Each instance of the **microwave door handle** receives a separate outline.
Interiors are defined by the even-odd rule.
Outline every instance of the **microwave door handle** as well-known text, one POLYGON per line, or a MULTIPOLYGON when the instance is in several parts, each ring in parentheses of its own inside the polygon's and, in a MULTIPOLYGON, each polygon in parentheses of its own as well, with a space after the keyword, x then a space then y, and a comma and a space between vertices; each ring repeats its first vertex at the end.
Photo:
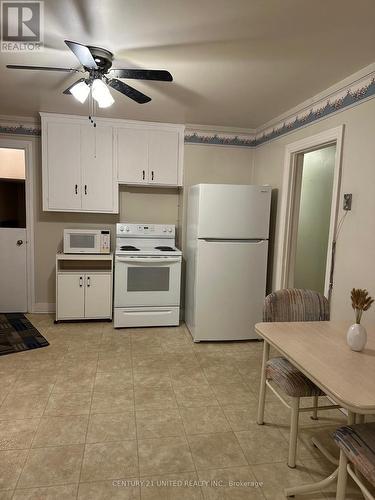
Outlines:
POLYGON ((167 264, 180 262, 180 259, 169 258, 126 258, 116 257, 116 262, 121 262, 133 264, 139 263, 150 264, 156 264, 154 263, 161 264, 167 264))

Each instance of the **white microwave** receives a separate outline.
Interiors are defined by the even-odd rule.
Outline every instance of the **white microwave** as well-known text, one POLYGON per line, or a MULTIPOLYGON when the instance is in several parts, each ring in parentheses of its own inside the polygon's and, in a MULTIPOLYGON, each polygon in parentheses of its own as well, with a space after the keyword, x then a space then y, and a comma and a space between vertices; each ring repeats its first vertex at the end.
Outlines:
POLYGON ((80 253, 97 254, 110 254, 110 230, 90 229, 64 229, 63 250, 65 254, 76 254, 80 253))

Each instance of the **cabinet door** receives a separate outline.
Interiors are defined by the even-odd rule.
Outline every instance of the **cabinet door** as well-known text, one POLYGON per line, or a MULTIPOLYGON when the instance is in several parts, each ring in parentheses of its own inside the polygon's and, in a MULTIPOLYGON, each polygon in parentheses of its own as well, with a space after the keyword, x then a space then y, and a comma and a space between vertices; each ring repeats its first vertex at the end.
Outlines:
POLYGON ((177 131, 151 130, 149 133, 149 183, 156 184, 173 185, 177 185, 178 181, 178 163, 179 141, 179 135, 177 131))
POLYGON ((148 131, 146 130, 126 128, 117 128, 117 153, 118 181, 121 183, 147 183, 148 175, 148 131))
POLYGON ((43 193, 44 197, 44 209, 61 210, 79 210, 81 206, 80 158, 80 125, 72 123, 61 123, 51 122, 47 124, 46 136, 41 139, 47 143, 44 145, 47 164, 44 174, 48 176, 47 184, 47 193, 43 193))
POLYGON ((90 274, 86 274, 85 285, 85 318, 111 318, 111 297, 112 293, 111 284, 111 274, 98 274, 92 273, 90 274))
POLYGON ((113 146, 112 127, 99 125, 95 127, 91 125, 81 125, 81 157, 82 179, 82 209, 95 212, 110 212, 114 211, 114 193, 113 156, 113 146))
POLYGON ((57 320, 66 319, 84 319, 84 274, 59 274, 57 277, 57 320))

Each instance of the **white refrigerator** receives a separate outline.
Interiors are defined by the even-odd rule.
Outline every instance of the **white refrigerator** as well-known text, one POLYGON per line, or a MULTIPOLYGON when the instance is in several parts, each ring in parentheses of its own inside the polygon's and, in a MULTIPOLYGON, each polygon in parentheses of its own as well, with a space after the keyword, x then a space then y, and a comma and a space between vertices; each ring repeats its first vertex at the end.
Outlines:
POLYGON ((188 198, 186 260, 186 284, 185 321, 195 341, 222 341, 252 339, 258 338, 253 326, 262 319, 262 312, 266 286, 271 190, 270 186, 205 184, 198 184, 189 189, 188 198))

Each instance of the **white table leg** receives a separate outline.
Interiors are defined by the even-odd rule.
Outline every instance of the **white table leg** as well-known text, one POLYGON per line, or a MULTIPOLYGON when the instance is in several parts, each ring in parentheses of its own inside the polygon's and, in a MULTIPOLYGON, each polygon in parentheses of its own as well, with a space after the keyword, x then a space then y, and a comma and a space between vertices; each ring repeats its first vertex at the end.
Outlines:
POLYGON ((266 364, 269 358, 270 345, 264 340, 263 353, 262 362, 261 375, 261 379, 259 396, 258 409, 257 423, 261 426, 264 422, 264 410, 265 406, 266 386, 266 364))
MULTIPOLYGON (((319 491, 323 489, 331 484, 336 481, 339 473, 339 468, 336 468, 329 476, 324 479, 320 481, 304 485, 292 487, 284 489, 284 493, 286 497, 291 497, 299 494, 303 494, 315 492, 319 491)), ((348 425, 354 424, 355 420, 355 414, 349 411, 348 414, 348 425)))

